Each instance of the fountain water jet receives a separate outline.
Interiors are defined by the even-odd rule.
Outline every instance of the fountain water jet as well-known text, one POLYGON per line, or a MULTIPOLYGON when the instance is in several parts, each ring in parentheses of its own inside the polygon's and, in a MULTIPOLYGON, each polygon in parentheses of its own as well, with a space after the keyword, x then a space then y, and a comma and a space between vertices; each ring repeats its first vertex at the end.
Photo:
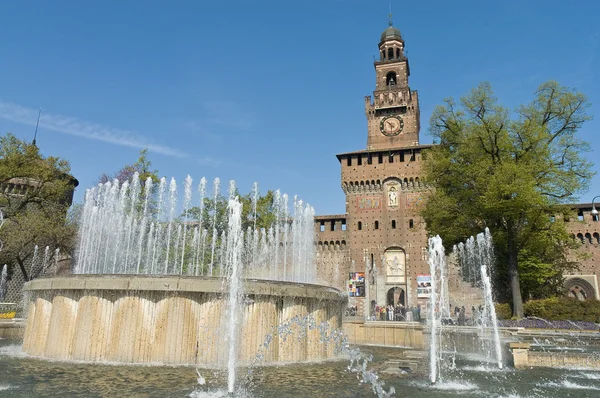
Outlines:
MULTIPOLYGON (((463 280, 481 288, 482 296, 485 305, 478 319, 473 320, 480 325, 480 349, 486 350, 485 334, 491 331, 493 342, 493 355, 498 368, 502 369, 502 351, 495 309, 493 301, 492 288, 489 273, 494 263, 493 247, 490 231, 486 228, 485 232, 478 234, 476 238, 472 237, 454 248, 459 257, 463 280)), ((441 238, 437 236, 429 239, 429 260, 431 279, 431 293, 428 311, 428 321, 431 329, 430 348, 430 374, 429 378, 431 383, 441 380, 442 358, 442 351, 444 351, 444 340, 449 334, 451 328, 444 328, 444 320, 450 320, 451 316, 449 306, 448 273, 445 258, 445 252, 441 238)), ((484 354, 492 355, 491 351, 484 354)))
POLYGON ((2 270, 0 274, 0 301, 1 303, 4 299, 6 293, 7 283, 8 270, 6 264, 4 264, 2 268, 2 270))
POLYGON ((442 355, 440 343, 441 343, 443 324, 442 326, 443 303, 447 301, 443 297, 445 293, 444 285, 446 264, 445 266, 445 251, 440 237, 436 236, 429 239, 428 250, 428 262, 430 267, 431 281, 431 294, 429 299, 427 312, 428 322, 430 326, 430 373, 429 378, 431 383, 436 383, 440 375, 442 355))
POLYGON ((455 249, 457 252, 461 267, 463 279, 469 282, 474 286, 481 288, 484 305, 477 321, 480 327, 480 332, 483 336, 490 331, 492 332, 493 348, 495 360, 499 368, 503 368, 502 359, 502 351, 497 319, 493 298, 493 294, 490 275, 493 270, 495 260, 492 237, 488 227, 483 232, 474 237, 470 237, 465 244, 459 243, 455 249))

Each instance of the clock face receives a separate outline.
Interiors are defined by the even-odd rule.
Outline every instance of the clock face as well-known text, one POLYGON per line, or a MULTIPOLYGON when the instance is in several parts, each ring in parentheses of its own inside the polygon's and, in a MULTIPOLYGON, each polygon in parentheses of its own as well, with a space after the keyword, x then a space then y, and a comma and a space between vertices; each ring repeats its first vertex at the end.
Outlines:
POLYGON ((404 122, 400 116, 387 116, 382 119, 380 123, 380 129, 383 134, 387 136, 396 136, 402 132, 404 126, 404 122))

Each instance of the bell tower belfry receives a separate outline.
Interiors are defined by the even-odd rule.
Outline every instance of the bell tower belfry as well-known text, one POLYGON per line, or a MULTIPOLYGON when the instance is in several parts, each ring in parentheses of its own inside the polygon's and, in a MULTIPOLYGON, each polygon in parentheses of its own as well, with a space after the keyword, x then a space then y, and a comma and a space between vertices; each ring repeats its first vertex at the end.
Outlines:
POLYGON ((365 97, 365 109, 368 125, 367 150, 389 149, 397 147, 407 147, 419 145, 420 115, 417 91, 411 91, 408 80, 410 73, 409 63, 404 51, 405 43, 399 30, 393 26, 392 18, 390 13, 389 27, 382 33, 379 44, 379 60, 374 62, 376 78, 375 90, 372 98, 369 96, 365 97))

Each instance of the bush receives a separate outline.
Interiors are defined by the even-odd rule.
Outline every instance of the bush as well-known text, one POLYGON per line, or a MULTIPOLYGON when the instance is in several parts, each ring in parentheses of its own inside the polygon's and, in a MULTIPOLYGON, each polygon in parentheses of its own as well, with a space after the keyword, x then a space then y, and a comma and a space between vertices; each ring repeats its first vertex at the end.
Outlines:
POLYGON ((507 319, 511 319, 512 315, 512 310, 510 304, 506 303, 500 304, 502 303, 496 303, 495 306, 496 315, 497 319, 502 320, 507 319))
POLYGON ((537 300, 530 300, 524 304, 524 313, 526 317, 537 317, 549 320, 569 320, 573 321, 600 322, 600 301, 592 300, 580 301, 574 298, 562 297, 552 297, 552 298, 537 300))

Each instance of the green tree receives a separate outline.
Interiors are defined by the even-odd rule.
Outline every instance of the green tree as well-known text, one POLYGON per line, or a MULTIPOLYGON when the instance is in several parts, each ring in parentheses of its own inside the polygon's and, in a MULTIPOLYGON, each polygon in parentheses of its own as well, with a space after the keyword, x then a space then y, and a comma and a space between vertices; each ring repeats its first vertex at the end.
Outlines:
MULTIPOLYGON (((264 195, 259 195, 257 199, 256 213, 255 217, 252 199, 252 193, 240 196, 237 189, 235 195, 238 196, 242 205, 242 228, 245 232, 248 228, 267 229, 274 224, 276 217, 274 206, 275 192, 270 190, 264 195)), ((220 236, 221 232, 227 227, 227 209, 228 201, 226 197, 221 195, 217 199, 215 204, 215 198, 204 198, 204 204, 202 209, 198 206, 190 208, 187 213, 182 215, 182 217, 187 217, 188 220, 197 221, 202 220, 202 229, 206 229, 211 235, 213 226, 213 219, 216 219, 217 232, 220 236), (215 217, 215 208, 216 210, 216 218, 215 217)))
MULTIPOLYGON (((116 172, 111 174, 105 173, 101 174, 97 180, 97 184, 102 184, 116 180, 121 184, 127 181, 131 182, 135 174, 138 173, 139 178, 142 188, 140 192, 139 201, 137 210, 141 211, 143 207, 143 201, 146 195, 146 182, 149 177, 153 183, 153 188, 150 193, 147 211, 151 214, 155 214, 158 210, 158 192, 156 186, 160 179, 158 170, 152 169, 152 163, 148 157, 148 149, 144 149, 140 151, 139 159, 132 164, 126 165, 116 172)), ((80 214, 81 209, 75 208, 71 215, 77 220, 80 214)))
MULTIPOLYGON (((211 197, 204 198, 202 207, 196 206, 191 208, 185 213, 181 215, 180 220, 194 224, 201 220, 200 231, 206 230, 207 234, 207 242, 212 242, 214 234, 217 254, 222 243, 221 240, 222 232, 227 229, 228 217, 227 212, 228 198, 221 194, 216 200, 211 197), (213 230, 213 222, 215 227, 213 230)), ((256 228, 257 231, 261 229, 267 229, 274 225, 277 217, 275 207, 275 191, 269 190, 266 194, 258 196, 256 203, 256 218, 253 203, 253 194, 240 195, 237 189, 234 195, 239 197, 239 199, 242 204, 242 230, 245 232, 256 228)), ((204 272, 210 261, 211 253, 208 249, 201 255, 201 261, 204 272)), ((192 253, 188 243, 188 247, 185 253, 192 253)), ((190 233, 187 237, 191 237, 190 233)))
POLYGON ((3 248, 0 254, 0 264, 9 264, 9 274, 13 275, 14 267, 18 267, 26 281, 35 277, 44 270, 34 270, 35 275, 30 275, 30 270, 26 265, 33 255, 35 244, 42 249, 49 245, 54 250, 58 248, 61 253, 71 253, 75 243, 76 229, 73 223, 66 222, 66 215, 71 202, 73 191, 78 182, 69 174, 70 169, 68 161, 55 157, 43 157, 36 145, 25 143, 9 133, 0 138, 0 205, 6 222, 0 230, 0 239, 3 243, 3 248))
POLYGON ((513 304, 513 314, 518 317, 524 316, 519 270, 527 275, 529 284, 543 271, 549 272, 550 264, 564 270, 566 254, 570 244, 561 217, 569 212, 565 204, 575 200, 576 195, 584 191, 593 175, 591 164, 580 155, 589 149, 589 145, 577 138, 576 131, 590 118, 586 112, 589 104, 584 95, 552 81, 540 86, 530 104, 519 107, 513 114, 499 104, 488 83, 481 84, 457 103, 452 99, 445 100, 445 104, 437 107, 431 117, 430 128, 436 144, 426 155, 424 170, 425 176, 434 189, 422 213, 430 234, 439 234, 447 244, 453 244, 489 227, 500 255, 499 270, 504 269, 513 304))
POLYGON ((138 173, 141 181, 144 182, 150 177, 154 183, 157 183, 160 179, 158 175, 158 171, 152 169, 152 163, 148 158, 148 149, 144 149, 140 151, 140 155, 136 162, 132 164, 123 166, 120 170, 112 174, 102 173, 98 179, 98 183, 105 183, 117 179, 121 183, 131 180, 136 172, 138 173))

